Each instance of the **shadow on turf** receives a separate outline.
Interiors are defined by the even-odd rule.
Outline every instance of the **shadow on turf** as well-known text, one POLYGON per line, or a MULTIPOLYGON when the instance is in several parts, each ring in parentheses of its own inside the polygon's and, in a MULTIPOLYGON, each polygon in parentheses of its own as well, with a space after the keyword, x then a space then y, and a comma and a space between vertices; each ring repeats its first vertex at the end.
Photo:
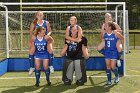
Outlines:
POLYGON ((61 83, 63 82, 59 82, 55 84, 50 85, 52 86, 43 85, 38 87, 32 86, 17 86, 19 87, 15 86, 11 86, 10 88, 14 88, 15 89, 10 89, 2 91, 1 93, 23 93, 27 92, 34 93, 60 93, 65 91, 69 89, 74 89, 79 86, 76 86, 76 84, 73 84, 69 86, 70 85, 65 85, 61 83), (36 92, 39 91, 41 92, 36 92))
MULTIPOLYGON (((50 85, 52 86, 47 86, 46 84, 44 85, 38 86, 40 87, 30 86, 14 86, 8 87, 7 88, 13 88, 11 89, 5 90, 0 93, 23 93, 27 92, 32 93, 58 93, 65 92, 71 89, 74 91, 70 93, 72 93, 76 92, 77 93, 104 93, 109 92, 112 87, 114 87, 115 84, 113 84, 110 86, 104 86, 103 83, 104 85, 106 81, 103 81, 98 83, 94 83, 93 79, 91 78, 93 77, 89 77, 89 82, 90 80, 91 84, 90 86, 89 85, 85 85, 83 86, 89 86, 85 88, 84 87, 78 90, 75 90, 75 89, 80 86, 78 86, 75 84, 69 85, 65 85, 61 82, 57 82, 57 83, 50 85)), ((5 86, 4 88, 5 88, 7 87, 5 86)))
POLYGON ((98 83, 95 84, 93 81, 93 80, 90 76, 89 79, 91 83, 92 86, 90 87, 81 89, 76 91, 76 93, 88 93, 86 92, 91 93, 108 93, 112 87, 114 87, 115 84, 110 85, 110 86, 103 85, 103 86, 99 84, 103 84, 101 83, 105 84, 106 81, 105 81, 98 83))
MULTIPOLYGON (((70 89, 76 89, 78 86, 75 84, 69 85, 71 86, 62 84, 62 82, 58 82, 60 83, 53 84, 50 86, 45 85, 37 87, 33 86, 18 86, 20 87, 14 86, 13 86, 9 88, 13 88, 15 89, 10 89, 0 92, 3 93, 23 93, 28 92, 33 93, 31 92, 38 93, 59 93, 64 92, 70 89), (39 91, 41 92, 36 92, 39 91)), ((107 86, 99 86, 99 84, 104 83, 106 82, 101 82, 97 84, 93 84, 95 83, 89 78, 91 82, 91 83, 93 86, 86 88, 81 89, 76 91, 76 93, 88 93, 86 92, 91 93, 104 93, 109 92, 110 88, 111 88, 115 85, 107 86)))
POLYGON ((76 91, 76 93, 108 93, 110 90, 115 84, 108 86, 100 86, 96 85, 91 87, 81 89, 76 91))

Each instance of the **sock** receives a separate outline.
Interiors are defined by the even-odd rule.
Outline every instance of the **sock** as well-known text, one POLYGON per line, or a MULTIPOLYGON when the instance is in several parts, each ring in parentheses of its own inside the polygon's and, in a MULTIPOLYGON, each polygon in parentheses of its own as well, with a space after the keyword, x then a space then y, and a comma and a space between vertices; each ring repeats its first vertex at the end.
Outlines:
POLYGON ((103 48, 102 50, 98 50, 98 52, 104 55, 105 55, 105 50, 103 48))
POLYGON ((107 75, 108 81, 111 81, 111 70, 110 69, 106 69, 106 73, 107 75))
POLYGON ((54 57, 53 53, 51 54, 49 54, 49 66, 53 66, 53 61, 54 57))
POLYGON ((34 55, 29 55, 29 57, 30 67, 34 68, 34 55))
POLYGON ((115 77, 118 77, 119 76, 118 72, 118 68, 115 69, 111 71, 115 74, 115 77))
POLYGON ((41 82, 40 81, 40 70, 35 70, 36 82, 37 83, 41 82))
POLYGON ((46 71, 45 69, 46 80, 49 81, 50 81, 50 70, 49 67, 46 71))
POLYGON ((120 60, 120 58, 123 53, 124 52, 118 52, 118 60, 120 60))

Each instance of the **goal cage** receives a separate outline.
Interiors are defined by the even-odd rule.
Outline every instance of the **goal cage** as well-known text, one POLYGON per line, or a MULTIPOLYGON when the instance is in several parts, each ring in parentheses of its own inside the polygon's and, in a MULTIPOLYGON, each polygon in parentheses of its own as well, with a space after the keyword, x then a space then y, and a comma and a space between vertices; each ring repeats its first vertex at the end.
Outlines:
POLYGON ((38 10, 43 10, 44 15, 44 19, 49 21, 51 25, 52 29, 52 38, 53 36, 55 42, 54 47, 54 53, 55 57, 54 62, 54 67, 57 71, 62 69, 63 58, 59 57, 60 51, 64 45, 64 36, 66 28, 69 24, 69 19, 72 15, 76 16, 78 20, 78 25, 82 26, 84 36, 88 39, 88 47, 90 58, 89 62, 87 64, 87 69, 92 70, 101 70, 105 69, 105 65, 104 58, 102 55, 97 52, 97 46, 100 42, 100 28, 104 21, 104 16, 107 12, 112 14, 113 20, 119 24, 122 29, 125 41, 124 44, 124 52, 123 56, 122 65, 119 69, 120 72, 124 75, 125 75, 125 55, 129 50, 129 45, 128 24, 128 13, 125 9, 125 2, 82 2, 56 3, 48 3, 44 2, 40 3, 35 3, 32 2, 28 3, 0 3, 1 8, 5 8, 5 11, 0 11, 0 59, 2 60, 7 59, 8 65, 8 71, 25 70, 29 69, 28 54, 29 30, 29 26, 32 21, 34 20, 37 10, 29 10, 32 8, 38 8, 38 10), (19 6, 21 10, 14 10, 8 11, 8 6, 19 6), (55 8, 53 7, 58 7, 56 11, 56 9, 51 9, 49 12, 49 8, 55 8), (107 7, 113 7, 112 10, 108 10, 107 7), (63 12, 60 7, 64 8, 63 12), (14 68, 10 68, 10 66, 14 66, 14 68), (44 9, 48 9, 45 12, 44 9), (103 7, 105 8, 100 8, 103 7), (21 65, 23 66, 18 66, 21 65))

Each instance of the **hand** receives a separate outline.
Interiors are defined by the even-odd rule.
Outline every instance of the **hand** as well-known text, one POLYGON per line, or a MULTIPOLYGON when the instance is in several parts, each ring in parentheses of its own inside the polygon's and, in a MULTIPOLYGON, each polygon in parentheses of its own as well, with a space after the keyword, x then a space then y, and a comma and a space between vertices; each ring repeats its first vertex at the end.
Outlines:
POLYGON ((76 42, 79 42, 77 43, 81 42, 82 39, 76 39, 76 42))

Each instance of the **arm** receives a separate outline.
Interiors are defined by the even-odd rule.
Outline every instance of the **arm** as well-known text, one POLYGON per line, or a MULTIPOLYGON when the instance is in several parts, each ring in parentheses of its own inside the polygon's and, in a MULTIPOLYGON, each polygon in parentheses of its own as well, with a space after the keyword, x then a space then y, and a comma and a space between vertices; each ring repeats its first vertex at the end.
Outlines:
POLYGON ((117 32, 120 32, 118 33, 122 34, 122 30, 118 24, 114 22, 117 32))
POLYGON ((82 37, 82 31, 81 27, 78 26, 78 37, 75 39, 69 36, 69 31, 70 27, 67 27, 65 34, 65 38, 71 41, 78 42, 80 42, 82 37))
POLYGON ((122 34, 116 31, 113 32, 115 32, 115 36, 119 38, 121 41, 123 45, 124 43, 124 38, 122 34))
POLYGON ((49 43, 53 43, 54 41, 52 37, 47 35, 44 36, 46 37, 44 37, 47 42, 49 43))
POLYGON ((46 35, 50 36, 52 32, 51 31, 51 27, 49 22, 47 20, 46 22, 48 34, 46 35))
POLYGON ((81 39, 83 35, 82 29, 79 25, 78 28, 78 37, 76 38, 81 39))
POLYGON ((32 22, 29 28, 29 32, 31 38, 32 37, 34 28, 34 24, 32 22))
POLYGON ((60 53, 61 56, 64 56, 66 53, 68 46, 66 43, 60 53))
POLYGON ((89 57, 87 46, 87 42, 88 42, 86 37, 82 37, 82 49, 83 55, 85 59, 88 59, 89 57))
POLYGON ((85 59, 88 59, 89 57, 87 46, 86 46, 82 44, 82 51, 85 59))
POLYGON ((34 43, 35 37, 36 36, 32 36, 30 40, 31 44, 30 48, 30 52, 31 50, 34 55, 35 49, 34 43))
POLYGON ((103 24, 101 28, 101 34, 100 35, 101 39, 102 39, 105 32, 105 24, 103 24))

